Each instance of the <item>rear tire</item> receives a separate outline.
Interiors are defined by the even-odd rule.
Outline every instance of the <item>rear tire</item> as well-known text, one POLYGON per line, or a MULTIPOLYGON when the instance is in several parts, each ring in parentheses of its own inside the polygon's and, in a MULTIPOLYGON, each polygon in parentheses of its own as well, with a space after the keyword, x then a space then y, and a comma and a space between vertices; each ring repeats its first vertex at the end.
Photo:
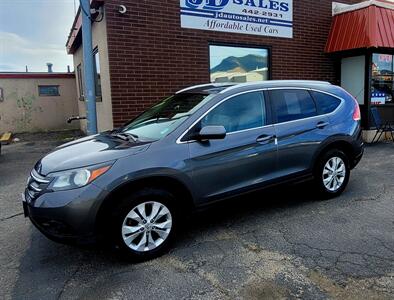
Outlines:
POLYGON ((345 189, 348 183, 350 175, 350 167, 349 160, 345 153, 337 149, 332 149, 323 154, 317 163, 314 176, 315 180, 315 185, 319 193, 323 198, 327 199, 336 197, 340 195, 345 189))
POLYGON ((173 240, 177 228, 178 218, 178 211, 176 205, 175 197, 169 192, 164 190, 151 188, 146 188, 135 192, 128 196, 124 196, 117 207, 112 211, 110 231, 108 232, 113 245, 120 250, 125 257, 134 261, 142 261, 151 259, 159 256, 165 253, 173 240))

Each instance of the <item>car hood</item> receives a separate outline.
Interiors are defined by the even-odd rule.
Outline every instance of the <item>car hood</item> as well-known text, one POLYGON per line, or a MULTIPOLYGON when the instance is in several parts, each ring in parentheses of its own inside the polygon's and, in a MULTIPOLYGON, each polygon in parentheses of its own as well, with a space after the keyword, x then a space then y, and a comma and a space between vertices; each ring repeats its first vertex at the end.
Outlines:
POLYGON ((132 155, 146 151, 152 142, 142 141, 132 142, 119 139, 108 134, 100 134, 86 137, 61 145, 38 161, 35 168, 39 173, 45 176, 53 172, 83 167, 106 162, 113 161, 122 157, 132 155))

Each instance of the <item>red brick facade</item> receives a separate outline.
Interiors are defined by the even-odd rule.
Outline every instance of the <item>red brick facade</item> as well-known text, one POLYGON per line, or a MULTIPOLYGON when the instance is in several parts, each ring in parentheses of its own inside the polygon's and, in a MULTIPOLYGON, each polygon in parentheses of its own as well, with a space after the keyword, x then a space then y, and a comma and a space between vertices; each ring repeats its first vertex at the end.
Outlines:
MULTIPOLYGON (((272 79, 305 79, 324 80, 336 83, 338 79, 333 60, 323 52, 330 28, 332 9, 332 0, 293 0, 293 39, 273 38, 261 36, 207 31, 180 28, 179 0, 105 0, 107 22, 108 44, 113 111, 114 126, 119 126, 161 98, 183 87, 194 84, 209 82, 209 43, 225 43, 271 47, 271 64, 272 79), (126 14, 118 14, 117 7, 121 3, 129 9, 126 14)), ((360 1, 348 0, 340 2, 355 3, 360 1)))

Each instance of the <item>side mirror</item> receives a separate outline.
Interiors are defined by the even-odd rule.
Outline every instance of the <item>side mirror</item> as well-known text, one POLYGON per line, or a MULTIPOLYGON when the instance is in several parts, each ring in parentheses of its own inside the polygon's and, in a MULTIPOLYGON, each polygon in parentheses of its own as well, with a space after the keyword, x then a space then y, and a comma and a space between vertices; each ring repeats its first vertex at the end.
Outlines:
POLYGON ((224 139, 226 135, 226 129, 223 127, 225 126, 206 126, 202 128, 197 136, 198 140, 207 140, 224 139))

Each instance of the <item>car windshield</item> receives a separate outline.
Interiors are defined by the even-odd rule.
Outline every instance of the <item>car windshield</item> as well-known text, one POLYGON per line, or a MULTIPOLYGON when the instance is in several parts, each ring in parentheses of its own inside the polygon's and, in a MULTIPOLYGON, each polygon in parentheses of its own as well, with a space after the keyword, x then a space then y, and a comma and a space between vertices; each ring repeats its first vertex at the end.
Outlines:
POLYGON ((158 140, 169 134, 204 104, 210 100, 213 96, 212 94, 199 94, 186 93, 182 94, 176 94, 165 99, 160 102, 146 111, 122 128, 121 133, 128 134, 140 139, 158 140))

